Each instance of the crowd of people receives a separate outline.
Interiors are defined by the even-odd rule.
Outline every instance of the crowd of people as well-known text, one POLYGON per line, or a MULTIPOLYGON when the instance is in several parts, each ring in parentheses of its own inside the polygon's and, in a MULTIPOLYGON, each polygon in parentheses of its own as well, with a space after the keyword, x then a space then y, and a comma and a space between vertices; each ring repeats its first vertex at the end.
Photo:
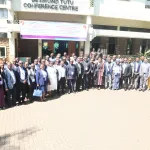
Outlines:
POLYGON ((36 99, 33 96, 33 90, 38 89, 42 91, 42 96, 40 97, 40 101, 45 101, 45 96, 52 97, 59 96, 66 93, 74 93, 79 92, 83 90, 87 90, 87 91, 91 88, 100 90, 101 88, 113 90, 118 90, 120 89, 129 90, 133 89, 141 91, 145 91, 146 89, 150 89, 150 65, 147 59, 143 56, 140 58, 130 59, 132 58, 122 58, 120 55, 116 56, 102 55, 98 53, 93 50, 88 56, 83 56, 82 52, 78 58, 74 53, 69 57, 66 52, 62 57, 60 53, 55 56, 52 52, 50 56, 47 55, 44 60, 39 57, 31 63, 28 57, 25 62, 22 61, 17 58, 15 58, 13 62, 7 62, 4 57, 3 61, 0 66, 0 108, 2 109, 24 104, 27 102, 31 102, 36 99))

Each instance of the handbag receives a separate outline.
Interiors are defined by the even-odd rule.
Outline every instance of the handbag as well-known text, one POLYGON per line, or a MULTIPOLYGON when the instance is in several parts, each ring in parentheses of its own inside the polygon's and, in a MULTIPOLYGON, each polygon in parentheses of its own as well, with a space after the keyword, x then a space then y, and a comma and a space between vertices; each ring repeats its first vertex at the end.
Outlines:
POLYGON ((37 88, 35 90, 34 88, 33 96, 38 97, 42 97, 42 90, 41 90, 37 88))

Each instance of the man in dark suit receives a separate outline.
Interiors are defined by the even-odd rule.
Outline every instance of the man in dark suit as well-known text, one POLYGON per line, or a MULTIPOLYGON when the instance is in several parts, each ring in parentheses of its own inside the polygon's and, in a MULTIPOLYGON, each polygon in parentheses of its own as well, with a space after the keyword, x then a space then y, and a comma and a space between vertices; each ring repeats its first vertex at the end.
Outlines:
POLYGON ((6 100, 8 107, 11 107, 16 105, 16 85, 18 84, 17 79, 17 75, 15 70, 13 70, 13 68, 12 63, 7 63, 7 69, 4 71, 5 75, 6 84, 5 88, 6 94, 6 100))
POLYGON ((90 64, 87 57, 85 57, 83 63, 82 61, 84 68, 84 89, 88 90, 89 88, 89 76, 90 78, 89 74, 90 76, 90 71, 91 67, 90 69, 90 64))
POLYGON ((130 80, 132 75, 132 67, 130 63, 130 61, 129 63, 125 57, 124 62, 124 63, 122 67, 123 70, 122 71, 123 78, 124 84, 124 90, 126 91, 129 87, 130 80))
POLYGON ((84 72, 84 67, 82 63, 81 62, 80 56, 77 60, 76 66, 78 74, 76 82, 76 89, 79 93, 81 84, 82 86, 82 91, 84 88, 82 82, 83 82, 84 72))
POLYGON ((19 61, 19 67, 17 69, 18 77, 20 81, 19 83, 20 87, 19 91, 17 92, 18 94, 18 98, 19 104, 25 103, 24 102, 24 100, 26 95, 27 89, 28 75, 27 71, 23 66, 23 62, 21 61, 19 61), (22 92, 22 100, 21 102, 20 96, 22 92))

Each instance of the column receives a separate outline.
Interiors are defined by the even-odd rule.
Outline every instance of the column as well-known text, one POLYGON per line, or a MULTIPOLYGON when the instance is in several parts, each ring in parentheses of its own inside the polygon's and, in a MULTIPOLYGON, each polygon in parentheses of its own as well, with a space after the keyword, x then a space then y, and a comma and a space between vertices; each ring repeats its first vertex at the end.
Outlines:
MULTIPOLYGON (((16 33, 12 32, 11 26, 10 25, 8 30, 10 31, 6 34, 8 34, 9 42, 9 49, 8 54, 10 54, 6 56, 8 56, 8 60, 11 61, 15 58, 15 38, 17 37, 16 33)), ((9 20, 11 24, 13 24, 14 18, 14 13, 12 9, 12 1, 11 0, 7 0, 8 15, 8 20, 9 20)))
POLYGON ((91 16, 87 16, 86 23, 88 26, 88 30, 87 41, 85 41, 84 54, 87 55, 90 53, 90 40, 92 40, 92 36, 91 38, 92 35, 90 33, 90 27, 92 23, 92 19, 91 16))
POLYGON ((42 57, 42 40, 40 39, 38 39, 38 57, 42 57))
POLYGON ((90 51, 90 41, 86 41, 85 44, 84 53, 85 55, 89 55, 90 51))
POLYGON ((13 60, 15 57, 15 39, 17 35, 15 34, 17 33, 8 33, 9 43, 9 51, 7 51, 8 55, 7 54, 8 58, 8 61, 13 61, 13 60))

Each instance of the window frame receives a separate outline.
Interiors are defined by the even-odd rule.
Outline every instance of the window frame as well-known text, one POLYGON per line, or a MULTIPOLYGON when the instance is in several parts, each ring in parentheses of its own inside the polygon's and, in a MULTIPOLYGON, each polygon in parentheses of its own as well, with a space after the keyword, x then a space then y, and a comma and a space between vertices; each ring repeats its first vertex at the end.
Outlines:
POLYGON ((3 16, 1 17, 0 15, 0 19, 8 19, 8 9, 6 8, 0 8, 2 10, 3 16), (4 10, 6 10, 7 14, 7 16, 5 16, 5 14, 4 10))
POLYGON ((0 58, 6 58, 7 54, 6 53, 6 46, 0 46, 0 54, 1 52, 1 48, 4 48, 5 56, 0 56, 0 58))

